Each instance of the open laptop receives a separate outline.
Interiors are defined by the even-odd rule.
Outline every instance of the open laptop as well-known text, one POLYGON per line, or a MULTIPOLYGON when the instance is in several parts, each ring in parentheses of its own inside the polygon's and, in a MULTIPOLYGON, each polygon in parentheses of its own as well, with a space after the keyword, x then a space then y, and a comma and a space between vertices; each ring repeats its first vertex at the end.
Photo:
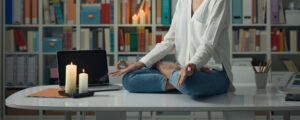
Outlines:
MULTIPOLYGON (((61 51, 57 52, 59 79, 59 86, 64 87, 65 85, 65 80, 66 76, 65 75, 66 69, 66 65, 70 64, 71 62, 76 65, 77 65, 77 74, 82 73, 82 69, 86 70, 85 71, 88 75, 88 86, 89 86, 88 90, 97 92, 98 91, 104 91, 119 90, 123 88, 119 85, 115 85, 109 84, 108 68, 107 64, 107 60, 106 51, 104 50, 81 50, 79 51, 61 51)), ((78 85, 78 77, 77 75, 77 87, 78 85)))

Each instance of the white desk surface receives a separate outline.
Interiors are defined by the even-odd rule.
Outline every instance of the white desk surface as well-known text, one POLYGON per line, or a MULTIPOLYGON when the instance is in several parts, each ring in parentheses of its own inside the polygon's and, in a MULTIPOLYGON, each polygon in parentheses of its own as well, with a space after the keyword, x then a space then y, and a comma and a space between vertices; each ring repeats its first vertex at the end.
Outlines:
POLYGON ((246 110, 244 111, 253 110, 300 110, 300 102, 288 102, 284 100, 285 94, 278 93, 276 89, 256 90, 255 86, 251 85, 240 85, 236 86, 236 90, 234 93, 230 93, 204 98, 192 99, 191 97, 181 94, 168 94, 158 93, 154 94, 130 93, 125 90, 117 91, 102 92, 98 92, 92 97, 82 98, 78 99, 68 98, 47 98, 25 97, 29 94, 37 92, 43 90, 47 88, 58 88, 57 84, 50 86, 39 86, 25 89, 18 92, 10 96, 6 100, 6 105, 10 107, 17 108, 41 110, 51 110, 74 111, 225 111, 246 110))

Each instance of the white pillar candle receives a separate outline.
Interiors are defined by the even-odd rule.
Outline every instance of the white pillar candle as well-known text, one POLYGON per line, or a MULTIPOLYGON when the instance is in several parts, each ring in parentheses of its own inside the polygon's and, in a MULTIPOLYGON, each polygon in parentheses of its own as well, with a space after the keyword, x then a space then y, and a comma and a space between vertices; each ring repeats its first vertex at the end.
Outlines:
POLYGON ((138 24, 138 19, 136 14, 135 13, 133 17, 132 15, 132 24, 138 24))
POLYGON ((88 92, 88 74, 86 73, 85 72, 83 68, 83 72, 79 74, 79 93, 84 93, 88 92))
POLYGON ((145 24, 146 18, 145 12, 142 10, 140 16, 139 15, 140 20, 139 18, 140 21, 140 24, 145 24))
POLYGON ((75 65, 73 65, 72 61, 71 64, 67 65, 66 68, 66 77, 65 81, 66 79, 65 84, 65 92, 69 94, 75 94, 76 92, 76 87, 77 71, 77 66, 75 65))

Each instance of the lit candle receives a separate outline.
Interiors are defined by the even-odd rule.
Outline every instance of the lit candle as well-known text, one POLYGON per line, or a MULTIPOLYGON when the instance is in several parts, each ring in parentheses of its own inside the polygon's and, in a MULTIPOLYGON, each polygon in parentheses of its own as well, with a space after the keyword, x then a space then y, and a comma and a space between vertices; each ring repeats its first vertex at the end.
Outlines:
POLYGON ((75 65, 73 65, 72 61, 71 64, 67 65, 66 68, 66 77, 65 88, 65 92, 69 94, 75 94, 76 92, 76 87, 77 71, 77 66, 75 65))
POLYGON ((132 18, 132 24, 138 24, 138 19, 136 14, 134 14, 134 16, 132 18))
POLYGON ((140 20, 140 24, 145 24, 146 18, 144 11, 142 10, 140 15, 140 19, 138 20, 140 20))
POLYGON ((88 92, 88 74, 84 72, 86 71, 83 69, 82 73, 79 74, 79 93, 84 93, 88 92))

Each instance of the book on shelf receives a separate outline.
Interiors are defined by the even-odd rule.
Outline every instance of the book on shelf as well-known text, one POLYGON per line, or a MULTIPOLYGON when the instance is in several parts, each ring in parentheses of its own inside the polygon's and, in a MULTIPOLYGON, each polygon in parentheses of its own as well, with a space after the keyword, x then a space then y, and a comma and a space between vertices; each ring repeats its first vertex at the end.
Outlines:
POLYGON ((38 85, 38 57, 34 55, 28 55, 27 58, 26 69, 27 73, 26 78, 27 76, 26 80, 27 78, 26 84, 30 86, 38 85))
POLYGON ((232 23, 235 24, 265 24, 266 22, 266 0, 232 0, 232 23))
POLYGON ((284 6, 283 0, 271 0, 271 24, 284 24, 285 22, 284 8, 283 4, 284 6))
POLYGON ((300 75, 300 73, 298 69, 293 60, 287 59, 283 59, 281 60, 282 62, 288 70, 288 71, 293 72, 297 75, 300 75))
POLYGON ((12 0, 12 9, 13 7, 12 12, 12 24, 24 24, 24 1, 22 0, 12 0))
POLYGON ((162 24, 162 0, 156 0, 156 20, 157 24, 162 24))
POLYGON ((6 0, 5 3, 5 24, 12 24, 13 22, 12 23, 13 19, 13 1, 11 0, 6 0))
POLYGON ((286 28, 273 28, 271 32, 271 48, 272 52, 299 52, 300 50, 300 29, 286 28))
POLYGON ((254 0, 243 0, 243 24, 252 24, 252 18, 254 17, 252 13, 253 13, 252 8, 253 10, 253 2, 252 1, 254 0))
POLYGON ((39 36, 38 31, 25 30, 15 29, 5 30, 6 35, 6 39, 5 44, 6 44, 5 48, 6 52, 38 52, 39 48, 39 36))
POLYGON ((152 42, 154 43, 153 46, 154 44, 153 48, 157 43, 161 43, 162 42, 164 37, 167 33, 167 31, 160 28, 157 28, 156 31, 156 37, 155 41, 152 42))
POLYGON ((153 47, 152 33, 151 32, 148 28, 143 27, 139 27, 137 28, 129 28, 119 29, 118 32, 118 42, 119 48, 118 48, 120 52, 146 52, 150 51, 153 47))
POLYGON ((110 0, 110 16, 109 14, 110 18, 110 24, 114 24, 114 15, 115 17, 114 12, 114 0, 110 0))
POLYGON ((14 33, 13 31, 15 30, 7 30, 5 32, 6 38, 5 38, 6 40, 5 44, 6 42, 5 49, 6 47, 6 52, 15 52, 16 51, 16 47, 14 33))
POLYGON ((54 7, 55 9, 55 10, 54 14, 55 12, 55 16, 57 23, 58 24, 64 24, 64 21, 63 10, 62 6, 60 2, 62 1, 59 0, 52 0, 53 2, 54 7))
POLYGON ((232 41, 233 48, 232 48, 234 52, 262 52, 266 50, 265 48, 266 46, 266 32, 263 30, 253 28, 247 29, 239 28, 241 29, 235 29, 233 30, 232 41))
POLYGON ((80 49, 83 50, 100 49, 104 49, 108 52, 113 52, 114 50, 114 38, 113 34, 114 28, 112 27, 108 28, 85 28, 81 29, 81 30, 80 49))
POLYGON ((73 0, 43 0, 43 11, 44 23, 47 24, 76 24, 76 2, 73 0))
POLYGON ((8 72, 5 72, 5 85, 8 86, 30 86, 37 85, 38 83, 38 72, 37 68, 38 64, 37 56, 35 55, 7 55, 5 59, 6 64, 5 70, 8 72))
POLYGON ((62 50, 72 50, 72 27, 64 27, 63 30, 62 45, 62 50))
POLYGON ((110 0, 101 0, 101 24, 110 24, 110 0))
POLYGON ((232 0, 232 20, 233 24, 241 24, 243 23, 242 19, 243 21, 242 14, 242 7, 243 5, 242 2, 243 4, 242 0, 232 0))
POLYGON ((145 17, 145 24, 151 24, 151 0, 120 0, 119 3, 119 23, 122 24, 132 24, 132 18, 135 14, 139 18, 142 12, 140 11, 144 11, 145 17))
POLYGON ((162 6, 161 13, 161 23, 164 24, 171 24, 171 0, 162 0, 161 3, 161 8, 162 6))
POLYGON ((45 73, 45 85, 56 84, 58 84, 58 72, 57 61, 55 60, 53 60, 51 64, 47 65, 46 64, 45 73))

